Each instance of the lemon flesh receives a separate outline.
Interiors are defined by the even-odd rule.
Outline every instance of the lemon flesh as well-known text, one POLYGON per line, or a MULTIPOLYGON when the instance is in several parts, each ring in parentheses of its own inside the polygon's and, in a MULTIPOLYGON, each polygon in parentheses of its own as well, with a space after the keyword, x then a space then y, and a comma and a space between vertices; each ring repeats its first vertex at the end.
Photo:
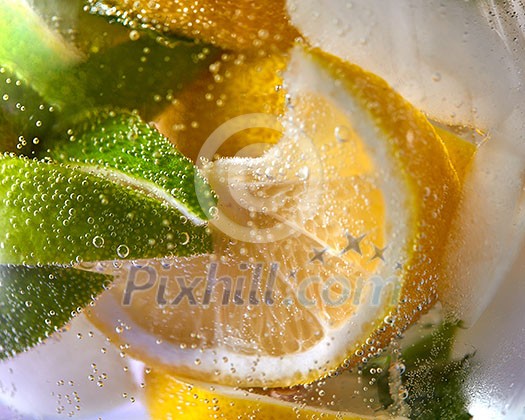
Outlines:
MULTIPOLYGON (((184 88, 172 105, 166 108, 156 119, 157 128, 176 145, 177 149, 194 161, 197 160, 201 147, 215 129, 235 117, 253 113, 266 113, 278 116, 285 113, 285 93, 282 87, 283 81, 281 73, 286 69, 288 55, 273 54, 263 57, 247 57, 242 54, 222 54, 222 57, 210 66, 208 72, 184 88)), ((217 151, 219 156, 234 156, 243 148, 251 145, 251 153, 262 153, 269 145, 277 143, 281 138, 282 125, 279 125, 280 131, 264 128, 253 127, 234 134, 223 142, 217 151)))

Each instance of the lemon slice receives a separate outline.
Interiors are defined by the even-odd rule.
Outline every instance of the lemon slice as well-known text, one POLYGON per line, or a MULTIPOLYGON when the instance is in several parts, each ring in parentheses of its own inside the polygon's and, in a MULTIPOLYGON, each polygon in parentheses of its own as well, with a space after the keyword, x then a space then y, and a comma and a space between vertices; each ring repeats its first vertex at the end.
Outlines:
POLYGON ((257 114, 238 118, 218 128, 202 147, 198 161, 219 198, 213 228, 214 254, 149 263, 145 268, 130 267, 111 291, 103 295, 91 313, 92 321, 116 341, 127 344, 129 353, 152 364, 160 364, 185 377, 244 386, 280 387, 312 381, 333 371, 344 362, 365 361, 382 350, 393 337, 413 322, 435 301, 449 224, 459 199, 459 181, 440 138, 425 117, 393 91, 382 79, 317 50, 309 51, 297 48, 293 53, 284 78, 290 104, 282 141, 258 158, 238 157, 210 162, 216 148, 233 131, 251 127, 278 127, 277 117, 257 114))
POLYGON ((112 17, 126 24, 138 24, 162 34, 173 33, 206 41, 223 48, 234 50, 251 51, 258 54, 264 50, 289 48, 298 34, 295 28, 289 24, 284 0, 274 0, 270 2, 260 3, 254 0, 229 1, 217 0, 207 0, 196 2, 189 0, 152 1, 110 0, 99 1, 89 0, 92 12, 112 17))
MULTIPOLYGON (((285 114, 285 93, 282 87, 283 82, 281 73, 286 69, 288 56, 277 54, 256 58, 232 53, 222 55, 221 59, 209 66, 208 72, 183 88, 176 101, 156 118, 157 128, 176 145, 177 149, 191 159, 196 160, 203 144, 217 127, 238 116, 253 113, 269 113, 275 115, 285 114)), ((270 144, 277 143, 281 136, 282 126, 278 132, 269 128, 253 127, 234 134, 221 144, 216 153, 222 156, 233 156, 243 148, 250 145, 253 149, 257 146, 261 152, 270 144)))
MULTIPOLYGON (((245 390, 196 382, 187 383, 168 374, 152 371, 146 378, 146 401, 151 417, 156 420, 177 418, 194 419, 214 419, 218 418, 231 419, 256 418, 266 420, 287 418, 341 420, 376 419, 394 419, 391 415, 378 413, 372 416, 311 406, 284 401, 279 399, 245 390)), ((405 417, 394 417, 399 420, 405 417)))

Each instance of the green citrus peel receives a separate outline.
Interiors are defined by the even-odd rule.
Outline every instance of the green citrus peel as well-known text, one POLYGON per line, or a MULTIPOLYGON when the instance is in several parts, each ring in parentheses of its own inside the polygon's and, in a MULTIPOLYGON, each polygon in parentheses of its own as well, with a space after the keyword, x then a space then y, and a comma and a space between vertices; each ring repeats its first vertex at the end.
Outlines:
POLYGON ((87 113, 79 120, 70 122, 63 138, 54 142, 54 147, 42 152, 43 156, 57 162, 68 163, 84 170, 103 172, 120 182, 132 185, 164 201, 168 205, 179 209, 185 216, 198 225, 203 224, 207 217, 208 209, 214 205, 213 197, 209 188, 199 175, 192 162, 177 151, 171 143, 156 130, 141 120, 136 114, 122 111, 98 110, 87 113))
POLYGON ((45 338, 62 327, 80 308, 89 304, 110 282, 110 277, 90 272, 65 268, 47 266, 35 268, 16 266, 0 265, 0 361, 39 343, 45 338))
POLYGON ((211 247, 205 225, 198 226, 193 224, 177 209, 155 198, 137 191, 132 186, 119 184, 106 179, 106 173, 101 176, 87 172, 82 168, 69 167, 65 165, 41 162, 4 154, 0 159, 0 264, 34 265, 39 264, 70 264, 85 261, 100 261, 118 259, 156 258, 172 255, 189 255, 207 252, 211 247))

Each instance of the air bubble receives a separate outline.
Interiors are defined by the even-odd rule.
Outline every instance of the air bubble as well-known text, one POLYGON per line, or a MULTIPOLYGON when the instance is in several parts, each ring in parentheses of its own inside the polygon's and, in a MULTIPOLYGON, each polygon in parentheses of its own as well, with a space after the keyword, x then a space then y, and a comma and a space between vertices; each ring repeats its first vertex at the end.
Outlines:
POLYGON ((343 143, 349 141, 351 137, 351 132, 349 128, 344 126, 337 126, 334 131, 334 134, 338 142, 343 143))
POLYGON ((130 40, 135 41, 139 40, 140 38, 140 33, 136 30, 132 30, 131 32, 130 30, 129 36, 130 40))
POLYGON ((93 245, 97 248, 102 248, 104 245, 104 239, 100 236, 95 236, 93 239, 93 245))
POLYGON ((258 37, 263 40, 268 38, 270 34, 269 33, 267 30, 262 29, 258 31, 258 37))
POLYGON ((309 168, 306 166, 304 167, 303 167, 297 171, 296 175, 301 181, 305 181, 309 178, 310 172, 309 168))
POLYGON ((218 216, 219 212, 218 208, 214 206, 212 206, 211 208, 210 206, 209 213, 210 217, 215 218, 218 216))
POLYGON ((181 234, 184 239, 182 243, 180 244, 183 245, 187 245, 190 241, 190 235, 186 232, 182 232, 181 234))
POLYGON ((130 252, 129 247, 123 244, 117 247, 117 255, 121 258, 127 258, 130 252))
POLYGON ((407 390, 403 387, 400 387, 398 391, 398 396, 401 400, 405 400, 408 396, 409 394, 407 390))

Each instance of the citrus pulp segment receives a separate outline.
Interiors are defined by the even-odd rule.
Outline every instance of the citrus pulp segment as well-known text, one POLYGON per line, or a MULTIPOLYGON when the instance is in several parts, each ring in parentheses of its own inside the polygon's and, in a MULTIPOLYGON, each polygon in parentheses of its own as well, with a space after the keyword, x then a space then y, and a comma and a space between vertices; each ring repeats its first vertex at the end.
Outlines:
MULTIPOLYGON (((242 54, 222 54, 220 59, 210 65, 207 73, 184 87, 173 104, 167 107, 155 120, 159 131, 169 138, 183 154, 195 161, 203 144, 216 128, 233 118, 252 113, 266 113, 278 116, 285 113, 285 93, 282 87, 283 82, 281 74, 287 66, 287 55, 273 54, 263 57, 247 57, 242 54)), ((253 127, 234 134, 221 144, 217 152, 220 156, 234 156, 243 148, 251 145, 251 153, 261 153, 271 144, 277 143, 281 136, 281 132, 270 129, 253 127)))

